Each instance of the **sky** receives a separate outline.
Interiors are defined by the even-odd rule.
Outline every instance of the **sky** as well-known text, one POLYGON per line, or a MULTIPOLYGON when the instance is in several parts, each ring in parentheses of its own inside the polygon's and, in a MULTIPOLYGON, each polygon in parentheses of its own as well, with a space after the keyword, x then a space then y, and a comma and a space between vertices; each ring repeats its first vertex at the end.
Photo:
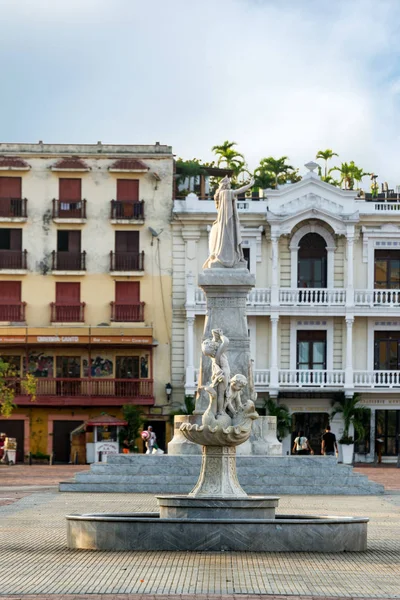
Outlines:
POLYGON ((332 148, 344 162, 353 160, 365 170, 377 173, 380 181, 388 181, 392 188, 400 183, 400 0, 0 0, 0 141, 9 142, 82 143, 159 143, 171 145, 177 157, 212 160, 211 147, 228 139, 236 142, 252 170, 262 157, 288 155, 291 164, 305 171, 303 165, 313 159, 319 149, 332 148))

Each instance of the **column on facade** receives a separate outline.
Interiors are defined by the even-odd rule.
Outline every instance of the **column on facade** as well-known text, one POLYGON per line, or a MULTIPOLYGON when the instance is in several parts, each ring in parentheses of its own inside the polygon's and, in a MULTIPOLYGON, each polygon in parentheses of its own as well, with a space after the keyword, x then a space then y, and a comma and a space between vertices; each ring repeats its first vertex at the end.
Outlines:
POLYGON ((270 363, 270 393, 272 396, 273 393, 278 391, 279 383, 278 351, 278 331, 279 315, 275 314, 270 316, 271 326, 271 341, 270 354, 271 358, 270 363))
POLYGON ((196 385, 195 382, 194 354, 194 330, 195 316, 191 314, 186 317, 186 352, 185 387, 185 392, 189 395, 194 394, 196 385))
POLYGON ((272 261, 271 284, 271 306, 279 306, 279 233, 271 231, 272 257, 272 261))
POLYGON ((350 226, 347 231, 346 235, 347 249, 347 271, 346 288, 346 302, 347 306, 354 306, 354 226, 350 226))
POLYGON ((345 377, 345 390, 353 390, 354 386, 353 377, 353 332, 354 316, 346 316, 346 354, 345 377))

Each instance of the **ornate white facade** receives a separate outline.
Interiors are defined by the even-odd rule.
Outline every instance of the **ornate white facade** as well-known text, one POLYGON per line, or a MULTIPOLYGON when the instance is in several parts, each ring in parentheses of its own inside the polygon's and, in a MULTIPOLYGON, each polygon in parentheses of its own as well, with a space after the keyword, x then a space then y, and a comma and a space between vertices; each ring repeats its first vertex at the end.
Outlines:
MULTIPOLYGON (((385 359, 380 354, 400 343, 400 290, 394 285, 397 251, 400 259, 400 201, 367 201, 356 196, 355 192, 341 190, 323 182, 311 169, 300 182, 265 192, 264 198, 257 201, 247 199, 238 202, 242 228, 243 246, 250 270, 256 277, 256 287, 249 294, 247 307, 250 343, 259 408, 267 396, 279 397, 298 418, 299 426, 311 427, 312 415, 329 415, 334 392, 360 393, 364 404, 371 408, 371 421, 367 440, 359 447, 360 459, 373 460, 376 438, 384 429, 385 443, 383 454, 394 458, 399 449, 400 417, 400 367, 384 369, 385 359), (311 286, 300 278, 300 259, 308 270, 309 264, 301 256, 312 256, 316 249, 301 248, 307 234, 318 234, 307 240, 321 240, 323 273, 320 287, 315 286, 315 275, 311 286), (381 276, 382 265, 394 273, 387 290, 377 278, 381 276), (324 354, 322 358, 304 358, 307 352, 324 354), (386 263, 378 263, 384 249, 389 257, 386 263)), ((208 235, 216 214, 214 201, 201 200, 193 193, 184 200, 175 201, 173 219, 173 298, 172 381, 175 397, 195 394, 205 311, 205 299, 197 284, 197 277, 207 256, 208 235)), ((333 430, 340 435, 342 423, 333 421, 333 430)), ((284 452, 290 451, 289 435, 284 442, 284 452)), ((390 355, 387 359, 392 367, 396 359, 390 355)), ((318 426, 318 418, 312 427, 318 426)))

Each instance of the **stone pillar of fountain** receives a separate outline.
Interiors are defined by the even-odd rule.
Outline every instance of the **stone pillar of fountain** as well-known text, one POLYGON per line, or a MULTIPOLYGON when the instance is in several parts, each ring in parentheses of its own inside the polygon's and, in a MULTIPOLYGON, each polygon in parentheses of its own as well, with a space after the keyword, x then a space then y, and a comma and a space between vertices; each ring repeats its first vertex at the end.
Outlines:
MULTIPOLYGON (((213 329, 222 329, 229 340, 229 362, 232 374, 242 374, 248 379, 251 359, 246 310, 247 294, 255 284, 255 277, 246 268, 224 269, 214 268, 205 270, 199 275, 198 283, 205 293, 207 304, 207 310, 204 329, 203 340, 210 337, 213 329)), ((209 405, 209 395, 201 388, 211 381, 211 361, 203 355, 201 356, 195 414, 203 414, 209 405)), ((249 397, 251 393, 247 385, 243 395, 249 397)))

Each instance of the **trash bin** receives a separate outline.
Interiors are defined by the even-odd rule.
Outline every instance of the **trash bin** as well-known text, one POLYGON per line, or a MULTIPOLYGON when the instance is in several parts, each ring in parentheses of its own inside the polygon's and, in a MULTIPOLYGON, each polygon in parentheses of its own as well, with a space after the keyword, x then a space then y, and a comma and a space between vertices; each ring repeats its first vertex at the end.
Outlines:
POLYGON ((8 437, 5 439, 4 450, 4 454, 3 461, 9 464, 10 465, 14 465, 16 462, 17 443, 16 438, 12 438, 8 437))

